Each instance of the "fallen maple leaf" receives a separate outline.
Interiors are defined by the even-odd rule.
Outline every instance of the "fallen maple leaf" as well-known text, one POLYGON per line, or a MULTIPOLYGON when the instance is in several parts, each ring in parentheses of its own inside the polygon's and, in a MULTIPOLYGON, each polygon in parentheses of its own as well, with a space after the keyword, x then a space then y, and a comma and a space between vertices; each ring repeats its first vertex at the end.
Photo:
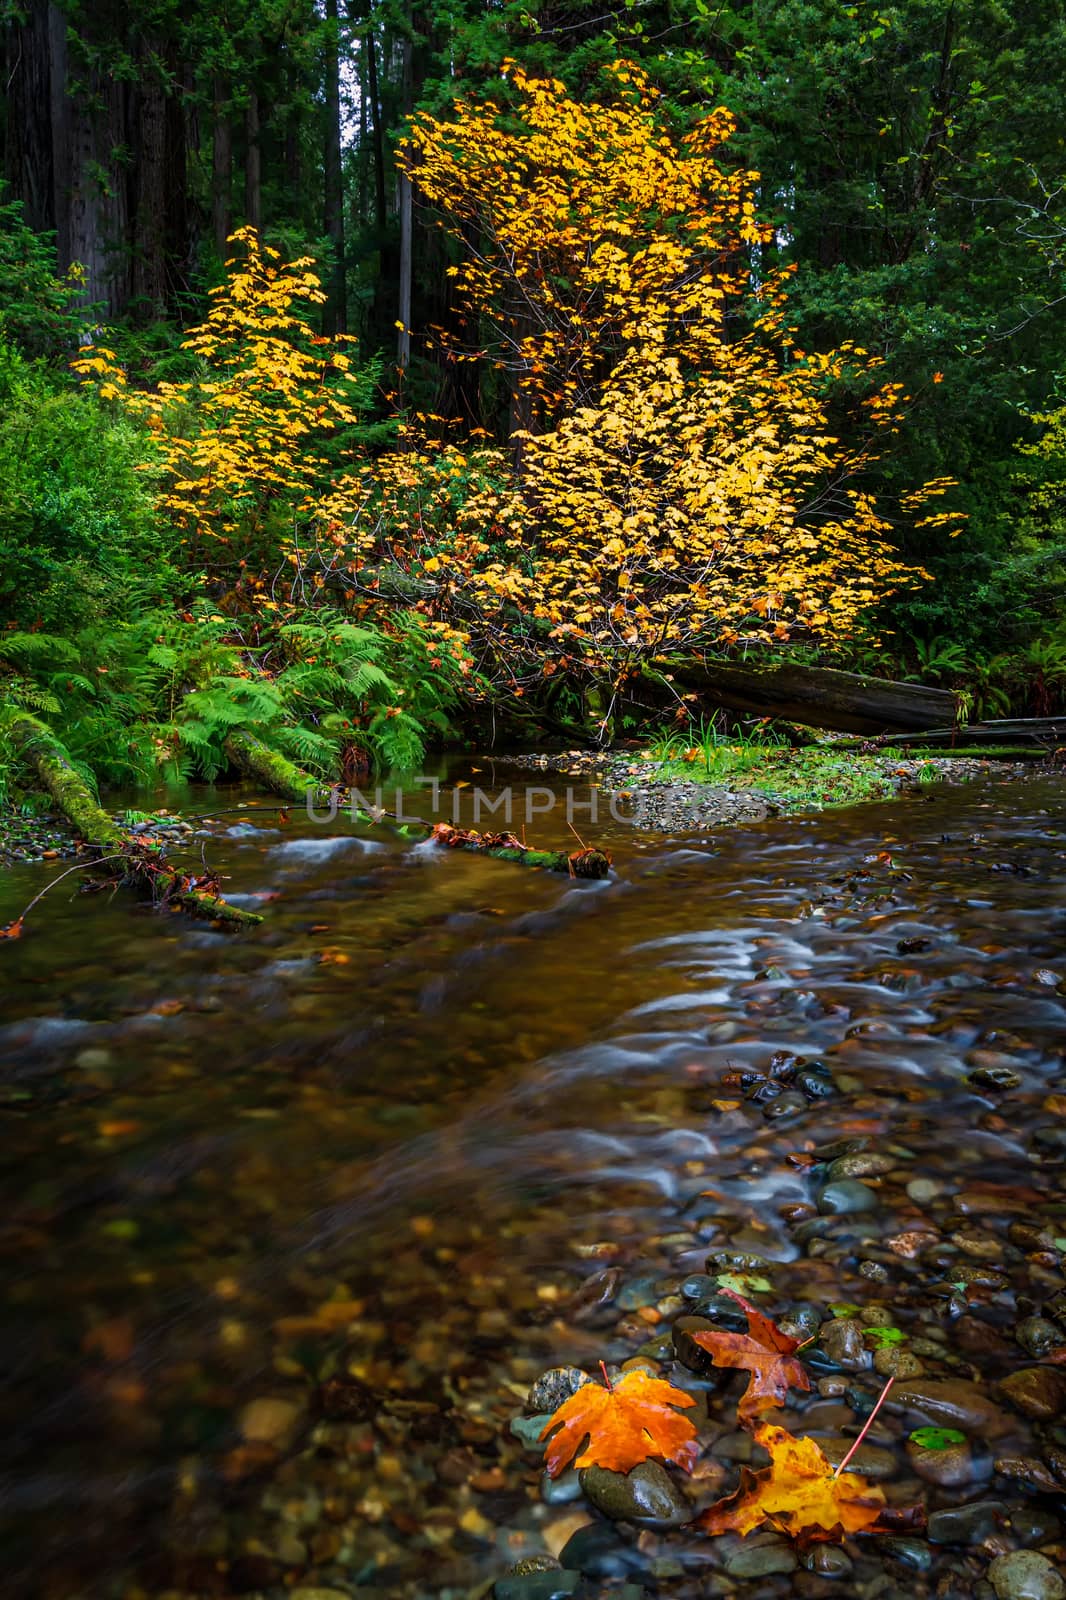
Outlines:
POLYGON ((673 1408, 694 1406, 693 1396, 636 1368, 608 1387, 592 1382, 583 1385, 556 1410, 540 1434, 541 1440, 553 1433, 545 1451, 548 1475, 556 1478, 575 1457, 577 1468, 596 1465, 623 1473, 654 1455, 689 1470, 697 1457, 696 1430, 691 1421, 673 1408), (587 1447, 577 1455, 587 1437, 587 1447))
POLYGON ((771 1466, 755 1473, 743 1467, 737 1492, 709 1507, 695 1524, 711 1536, 733 1531, 744 1535, 767 1522, 783 1533, 812 1540, 829 1540, 872 1529, 886 1503, 883 1491, 856 1473, 842 1472, 834 1476, 833 1466, 815 1441, 809 1437, 797 1438, 779 1426, 761 1423, 753 1431, 754 1439, 771 1454, 771 1466))
POLYGON ((691 1333, 692 1340, 710 1354, 717 1366, 747 1370, 750 1375, 749 1384, 739 1402, 738 1415, 743 1422, 765 1410, 783 1404, 790 1387, 807 1391, 811 1386, 809 1377, 801 1362, 793 1357, 800 1343, 778 1328, 772 1321, 735 1291, 724 1287, 721 1292, 736 1301, 747 1314, 748 1334, 724 1331, 704 1331, 691 1333))
POLYGON ((21 937, 23 929, 23 918, 20 916, 11 923, 0 929, 0 939, 9 939, 14 940, 21 937))

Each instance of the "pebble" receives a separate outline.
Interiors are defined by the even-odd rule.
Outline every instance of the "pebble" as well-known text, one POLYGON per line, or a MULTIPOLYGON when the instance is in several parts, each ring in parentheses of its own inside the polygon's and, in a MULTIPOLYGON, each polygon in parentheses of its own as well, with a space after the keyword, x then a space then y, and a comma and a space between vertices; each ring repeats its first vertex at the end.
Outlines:
POLYGON ((853 1563, 847 1552, 837 1546, 826 1544, 817 1544, 803 1554, 802 1563, 806 1570, 828 1578, 840 1578, 851 1574, 853 1570, 853 1563))
POLYGON ((1045 1556, 1033 1551, 1016 1551, 995 1557, 988 1570, 988 1576, 998 1600, 1062 1600, 1066 1595, 1066 1581, 1045 1556))
POLYGON ((864 1213, 877 1209, 880 1203, 877 1193, 867 1185, 853 1178, 827 1183, 818 1194, 818 1209, 822 1214, 838 1215, 864 1213))
POLYGON ((1040 1360, 1056 1347, 1066 1342, 1066 1337, 1056 1325, 1045 1318, 1034 1316, 1023 1320, 1015 1329, 1015 1338, 1025 1351, 1036 1360, 1040 1360))
POLYGON ((494 1600, 560 1600, 574 1594, 581 1582, 582 1575, 580 1571, 557 1568, 553 1570, 534 1571, 522 1574, 509 1575, 496 1581, 493 1590, 494 1600))
POLYGON ((534 1416, 517 1416, 512 1418, 510 1424, 511 1431, 522 1443, 529 1450, 542 1453, 546 1445, 540 1439, 540 1435, 551 1420, 552 1413, 542 1413, 534 1416))
POLYGON ((823 1323, 819 1335, 819 1343, 824 1354, 839 1367, 848 1371, 866 1370, 871 1364, 872 1358, 865 1345, 863 1326, 857 1321, 846 1318, 838 1318, 823 1323))
POLYGON ((874 1369, 880 1376, 907 1379, 919 1377, 924 1373, 925 1369, 920 1359, 910 1351, 893 1344, 876 1350, 873 1356, 874 1369))
POLYGON ((983 1500, 932 1512, 928 1516, 927 1535, 933 1543, 955 1545, 980 1544, 1003 1526, 1007 1516, 1007 1505, 1001 1500, 983 1500))
MULTIPOLYGON (((873 1481, 885 1480, 899 1474, 900 1464, 895 1452, 878 1446, 862 1443, 850 1458, 848 1471, 853 1471, 873 1481)), ((845 1459, 854 1444, 854 1439, 836 1436, 818 1439, 819 1446, 834 1468, 845 1459)))
POLYGON ((704 1317, 686 1316, 676 1319, 672 1327, 672 1340, 677 1359, 692 1372, 708 1373, 714 1370, 714 1361, 711 1353, 696 1343, 692 1335, 699 1332, 722 1331, 715 1323, 704 1317))
POLYGON ((1066 1407, 1066 1374, 1052 1367, 1039 1366, 1020 1369, 1003 1380, 998 1387, 1017 1410, 1036 1420, 1048 1420, 1056 1418, 1066 1407))
POLYGON ((725 1570, 733 1578, 755 1579, 778 1574, 788 1574, 797 1570, 798 1559, 790 1542, 779 1534, 752 1534, 745 1538, 738 1548, 725 1555, 725 1570))
POLYGON ((865 1177, 882 1175, 893 1170, 898 1163, 892 1158, 873 1151, 863 1151, 844 1155, 831 1162, 827 1172, 827 1180, 832 1181, 844 1179, 860 1179, 865 1177))
POLYGON ((654 1461, 648 1460, 634 1467, 627 1475, 594 1465, 580 1473, 581 1486, 587 1499, 601 1512, 615 1521, 632 1521, 646 1527, 663 1528, 678 1526, 691 1519, 692 1509, 663 1466, 654 1461))
POLYGON ((916 1538, 903 1536, 885 1539, 881 1547, 897 1561, 915 1571, 926 1572, 932 1567, 934 1553, 927 1542, 916 1538))
POLYGON ((540 1375, 531 1388, 526 1400, 526 1411, 528 1415, 551 1414, 580 1388, 592 1380, 588 1374, 581 1369, 571 1366, 562 1366, 549 1369, 540 1375))
POLYGON ((248 1403, 240 1413, 238 1425, 243 1438, 250 1443, 267 1444, 281 1449, 290 1440, 295 1431, 303 1409, 293 1401, 278 1397, 260 1397, 248 1403))
POLYGON ((552 1479, 546 1471, 542 1476, 540 1486, 540 1496, 543 1503, 550 1505, 558 1505, 571 1503, 581 1498, 582 1489, 579 1474, 575 1469, 569 1468, 556 1478, 552 1479))
POLYGON ((944 1488, 957 1488, 968 1484, 980 1477, 987 1478, 992 1470, 991 1460, 986 1457, 976 1457, 969 1440, 949 1444, 943 1448, 930 1448, 910 1439, 905 1447, 913 1471, 925 1481, 944 1488))
POLYGON ((891 1411, 902 1410, 917 1417, 920 1423, 955 1428, 975 1433, 994 1436, 1009 1431, 1012 1426, 1010 1419, 981 1386, 968 1380, 955 1378, 937 1379, 924 1377, 895 1384, 884 1404, 891 1411))

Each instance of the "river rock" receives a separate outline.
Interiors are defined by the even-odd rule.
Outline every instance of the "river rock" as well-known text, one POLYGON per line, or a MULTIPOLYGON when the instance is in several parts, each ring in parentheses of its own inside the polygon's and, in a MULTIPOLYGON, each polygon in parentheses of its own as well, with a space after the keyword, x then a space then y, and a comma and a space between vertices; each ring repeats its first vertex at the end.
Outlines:
POLYGON ((838 1318, 823 1323, 819 1335, 819 1344, 824 1354, 839 1367, 848 1371, 862 1370, 870 1366, 872 1358, 864 1343, 864 1330, 862 1324, 849 1318, 838 1318))
MULTIPOLYGON (((848 1470, 874 1481, 891 1478, 898 1473, 900 1464, 894 1451, 865 1443, 860 1445, 851 1457, 848 1470)), ((854 1444, 854 1439, 837 1436, 818 1438, 818 1444, 834 1469, 845 1459, 854 1444)))
POLYGON ((1007 1505, 1000 1500, 982 1500, 929 1513, 926 1533, 933 1543, 962 1546, 979 1544, 1002 1527, 1007 1517, 1007 1505))
POLYGON ((238 1426, 243 1437, 248 1443, 266 1444, 278 1449, 284 1448, 295 1432, 303 1410, 295 1401, 279 1397, 260 1397, 249 1402, 241 1411, 238 1426))
POLYGON ((520 1440, 526 1449, 540 1453, 545 1450, 545 1442, 540 1439, 540 1435, 551 1420, 551 1413, 543 1413, 533 1416, 516 1416, 511 1419, 510 1426, 511 1433, 520 1440))
POLYGON ((725 1570, 731 1577, 745 1579, 756 1579, 778 1574, 788 1574, 797 1570, 798 1560, 790 1541, 776 1533, 750 1534, 740 1545, 725 1556, 725 1570))
POLYGON ((892 1171, 898 1164, 893 1158, 873 1151, 862 1151, 845 1155, 834 1160, 829 1166, 826 1175, 829 1182, 845 1179, 859 1179, 870 1176, 878 1176, 892 1171))
POLYGON ((1043 1317, 1034 1316, 1023 1319, 1015 1329, 1015 1337, 1017 1341, 1028 1354, 1038 1361, 1043 1359, 1051 1350, 1066 1342, 1063 1333, 1054 1323, 1043 1317))
POLYGON ((805 1569, 826 1578, 840 1578, 851 1574, 853 1570, 853 1563, 847 1552, 836 1546, 825 1544, 817 1544, 805 1552, 802 1558, 802 1563, 805 1569))
POLYGON ((986 1456, 976 1456, 969 1440, 949 1444, 943 1448, 930 1448, 910 1439, 906 1446, 908 1458, 915 1473, 926 1482, 947 1488, 957 1488, 989 1476, 992 1469, 991 1459, 986 1456))
POLYGON ((558 1505, 570 1503, 580 1498, 582 1491, 579 1474, 575 1469, 569 1468, 554 1479, 546 1472, 542 1475, 540 1487, 540 1498, 543 1503, 549 1505, 558 1505))
POLYGON ((897 1345, 890 1345, 877 1349, 873 1356, 874 1369, 880 1376, 901 1379, 913 1379, 922 1375, 925 1369, 920 1359, 912 1352, 897 1345))
POLYGON ((923 1572, 928 1571, 932 1565, 934 1553, 928 1543, 922 1540, 907 1536, 884 1539, 881 1543, 881 1548, 898 1562, 911 1570, 923 1572))
POLYGON ((1066 1407, 1066 1375, 1060 1370, 1046 1365, 1020 1369, 1000 1382, 999 1388, 1015 1408, 1034 1420, 1048 1420, 1057 1417, 1066 1407))
POLYGON ((526 1415, 551 1414, 580 1388, 592 1380, 586 1372, 573 1366, 552 1367, 541 1374, 531 1388, 526 1400, 526 1415))
POLYGON ((627 1475, 594 1465, 580 1473, 581 1486, 586 1496, 596 1508, 615 1521, 631 1521, 647 1527, 664 1528, 678 1526, 692 1518, 691 1507, 664 1468, 656 1462, 648 1460, 634 1467, 627 1475))
POLYGON ((677 1359, 692 1372, 708 1373, 714 1370, 712 1354, 696 1343, 693 1335, 697 1333, 721 1331, 720 1327, 706 1317, 684 1316, 676 1319, 672 1326, 672 1340, 677 1359))
POLYGON ((994 1437, 1009 1431, 1012 1425, 1008 1416, 978 1384, 959 1378, 938 1379, 923 1377, 895 1384, 884 1404, 891 1411, 903 1411, 917 1419, 919 1423, 959 1429, 963 1431, 994 1437))
POLYGON ((561 1600, 574 1594, 580 1585, 582 1574, 578 1571, 558 1568, 510 1575, 496 1581, 493 1591, 494 1600, 561 1600))
POLYGON ((998 1600, 1063 1600, 1066 1595, 1066 1581, 1046 1557, 1037 1552, 1025 1550, 1011 1552, 997 1557, 989 1566, 988 1575, 998 1600))
POLYGON ((880 1200, 873 1189, 857 1180, 843 1179, 827 1183, 820 1191, 818 1197, 818 1208, 821 1213, 832 1215, 859 1214, 876 1210, 880 1200))

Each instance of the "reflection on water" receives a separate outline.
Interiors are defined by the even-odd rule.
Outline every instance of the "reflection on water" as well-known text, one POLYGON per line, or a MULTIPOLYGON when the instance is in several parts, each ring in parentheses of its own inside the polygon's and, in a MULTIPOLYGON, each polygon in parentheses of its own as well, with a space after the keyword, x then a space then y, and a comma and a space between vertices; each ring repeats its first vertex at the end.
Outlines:
MULTIPOLYGON (((677 1260, 654 1242, 688 1231, 696 1269, 716 1228, 699 1217, 721 1203, 787 1273, 794 1250, 777 1208, 807 1198, 803 1177, 784 1157, 825 1120, 817 1102, 794 1113, 785 1140, 720 1104, 722 1075, 793 1051, 857 1080, 851 1117, 907 1144, 927 1175, 963 1167, 1012 1181, 1021 1150, 1013 1126, 974 1132, 979 1100, 965 1078, 975 1050, 1008 1057, 1022 1078, 1018 1116, 1062 1068, 1064 883, 1061 785, 967 790, 689 840, 640 835, 614 822, 596 833, 615 852, 616 876, 586 885, 457 852, 424 851, 388 829, 281 819, 268 801, 221 820, 207 849, 236 903, 262 907, 263 929, 239 940, 115 897, 76 898, 66 884, 38 908, 27 939, 4 950, 0 1096, 7 1124, 2 1244, 8 1294, 0 1439, 12 1572, 22 1593, 67 1596, 265 1588, 338 1563, 373 1594, 463 1593, 521 1552, 530 1499, 502 1481, 477 1501, 485 1532, 443 1466, 455 1451, 493 1452, 529 1376, 552 1359, 591 1357, 589 1330, 554 1311, 613 1260, 677 1260), (292 1466, 316 1418, 309 1398, 347 1353, 385 1409, 370 1444, 349 1418, 345 1451, 322 1466, 292 1466), (290 1423, 258 1439, 246 1407, 264 1397, 291 1404, 290 1423)), ((3 883, 0 923, 41 885, 28 868, 3 883)), ((535 843, 562 848, 574 840, 559 811, 537 823, 535 843)))

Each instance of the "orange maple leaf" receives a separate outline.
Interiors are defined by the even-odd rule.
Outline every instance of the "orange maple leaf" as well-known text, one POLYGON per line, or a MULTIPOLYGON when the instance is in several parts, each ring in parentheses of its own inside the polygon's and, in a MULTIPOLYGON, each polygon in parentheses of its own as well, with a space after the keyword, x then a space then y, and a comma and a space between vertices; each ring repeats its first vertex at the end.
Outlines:
POLYGON ((832 1540, 871 1529, 877 1523, 886 1502, 883 1491, 856 1473, 842 1472, 835 1476, 832 1465, 815 1441, 809 1437, 797 1438, 779 1426, 761 1423, 753 1431, 754 1439, 771 1454, 771 1466, 755 1473, 743 1467, 740 1486, 733 1495, 714 1504, 697 1519, 696 1525, 711 1536, 733 1531, 745 1535, 767 1521, 780 1532, 810 1540, 832 1540))
POLYGON ((673 1408, 694 1406, 695 1398, 661 1379, 654 1378, 641 1369, 634 1369, 607 1388, 591 1381, 576 1391, 554 1413, 539 1436, 542 1440, 557 1429, 546 1448, 548 1476, 557 1477, 576 1455, 576 1467, 597 1465, 623 1473, 652 1456, 673 1461, 689 1471, 697 1456, 696 1430, 691 1421, 673 1408), (587 1438, 587 1447, 577 1455, 587 1438))
POLYGON ((743 1422, 768 1409, 783 1404, 790 1387, 807 1391, 811 1386, 809 1376, 801 1363, 793 1357, 800 1343, 787 1335, 754 1306, 732 1290, 721 1291, 742 1306, 747 1316, 749 1332, 745 1335, 726 1331, 706 1331, 691 1334, 694 1342, 711 1354, 717 1366, 747 1370, 750 1375, 749 1384, 739 1402, 738 1415, 743 1422))

